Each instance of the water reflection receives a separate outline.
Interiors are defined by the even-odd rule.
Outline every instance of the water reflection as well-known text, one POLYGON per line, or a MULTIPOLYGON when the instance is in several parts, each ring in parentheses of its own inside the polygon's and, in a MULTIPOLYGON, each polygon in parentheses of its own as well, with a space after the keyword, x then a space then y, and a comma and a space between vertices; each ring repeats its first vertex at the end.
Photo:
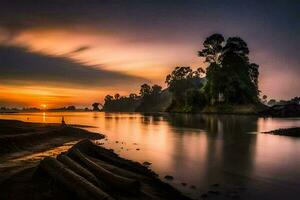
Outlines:
POLYGON ((300 126, 300 118, 286 119, 259 118, 255 116, 178 114, 167 114, 163 113, 151 114, 125 113, 81 113, 45 113, 31 113, 8 115, 0 115, 0 118, 20 119, 24 121, 45 122, 60 122, 61 115, 65 115, 65 121, 70 124, 79 124, 97 126, 88 130, 104 133, 108 138, 104 146, 112 148, 122 156, 141 162, 148 161, 153 163, 152 168, 162 176, 170 174, 176 178, 172 183, 183 191, 190 194, 194 197, 198 197, 202 192, 207 190, 211 184, 218 183, 225 185, 241 185, 250 188, 245 199, 252 199, 262 194, 265 198, 278 197, 288 197, 292 199, 295 195, 300 193, 292 188, 300 186, 300 140, 293 138, 279 136, 256 134, 258 132, 281 128, 300 126), (188 187, 182 187, 180 182, 185 182, 191 185, 196 185, 197 190, 192 190, 188 187), (281 188, 290 193, 282 192, 281 188))

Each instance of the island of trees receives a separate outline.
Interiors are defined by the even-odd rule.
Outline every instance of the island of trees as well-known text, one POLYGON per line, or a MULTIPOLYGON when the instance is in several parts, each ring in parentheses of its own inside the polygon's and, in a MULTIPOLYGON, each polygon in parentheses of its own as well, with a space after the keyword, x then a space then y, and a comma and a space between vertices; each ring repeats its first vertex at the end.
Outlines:
POLYGON ((201 68, 194 70, 189 66, 177 66, 166 78, 167 89, 162 90, 161 86, 155 85, 151 86, 147 84, 143 84, 140 89, 139 95, 133 93, 128 96, 120 96, 118 93, 113 96, 109 95, 105 96, 105 102, 103 108, 104 111, 156 111, 191 112, 205 111, 210 112, 214 110, 218 111, 226 109, 230 110, 234 107, 247 105, 253 111, 262 105, 259 98, 260 92, 258 88, 259 65, 250 62, 249 55, 249 49, 246 42, 242 39, 238 37, 230 37, 226 40, 221 34, 214 34, 205 39, 203 44, 203 48, 198 52, 198 56, 204 59, 208 66, 205 70, 201 68))

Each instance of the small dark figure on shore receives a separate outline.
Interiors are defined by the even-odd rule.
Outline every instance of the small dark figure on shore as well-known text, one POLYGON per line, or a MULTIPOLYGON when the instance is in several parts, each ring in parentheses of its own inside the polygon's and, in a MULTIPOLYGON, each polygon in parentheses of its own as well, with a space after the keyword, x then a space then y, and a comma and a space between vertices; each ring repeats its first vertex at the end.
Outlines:
POLYGON ((66 126, 66 124, 64 120, 64 116, 62 116, 61 124, 62 126, 66 126))

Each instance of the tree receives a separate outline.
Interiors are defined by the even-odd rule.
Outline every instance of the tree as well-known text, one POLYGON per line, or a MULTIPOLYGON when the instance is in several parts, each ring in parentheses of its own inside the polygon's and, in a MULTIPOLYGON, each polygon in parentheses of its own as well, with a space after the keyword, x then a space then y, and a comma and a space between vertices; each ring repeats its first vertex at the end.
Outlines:
POLYGON ((229 37, 226 42, 226 45, 224 46, 222 51, 223 55, 226 55, 228 53, 232 53, 243 58, 248 60, 249 49, 248 48, 247 44, 244 40, 239 37, 229 37))
POLYGON ((206 39, 203 44, 204 47, 205 48, 200 51, 198 51, 198 55, 201 57, 206 57, 205 62, 211 63, 215 63, 220 64, 221 60, 222 50, 223 52, 224 37, 220 34, 214 34, 206 38, 206 39))
POLYGON ((254 84, 257 89, 258 87, 258 80, 259 72, 258 68, 259 70, 259 65, 255 64, 256 63, 251 63, 249 66, 249 75, 252 82, 254 84))
POLYGON ((151 89, 151 94, 155 96, 159 95, 161 93, 162 89, 162 87, 158 85, 153 85, 151 89))
POLYGON ((92 104, 93 110, 94 111, 100 111, 99 107, 97 107, 101 104, 96 102, 92 104))
POLYGON ((258 97, 259 93, 258 86, 258 77, 259 73, 258 70, 259 66, 253 63, 249 64, 249 50, 246 42, 242 39, 238 37, 230 37, 225 42, 224 37, 220 34, 214 34, 205 40, 203 44, 204 48, 199 53, 199 57, 205 57, 205 61, 209 63, 206 75, 207 83, 204 88, 208 100, 213 104, 217 101, 220 95, 224 96, 225 103, 236 103, 240 104, 247 103, 254 103, 258 102, 258 97))
POLYGON ((183 107, 187 105, 187 95, 186 91, 190 89, 200 90, 202 86, 202 81, 201 76, 204 70, 202 68, 198 68, 198 69, 194 71, 188 66, 183 66, 181 67, 176 67, 166 78, 166 82, 169 88, 169 90, 173 95, 173 99, 172 106, 175 107, 183 107))
POLYGON ((117 101, 120 97, 120 94, 116 93, 114 96, 114 97, 117 101))
POLYGON ((138 95, 134 93, 130 93, 132 94, 129 94, 129 98, 134 100, 138 98, 138 95))
POLYGON ((106 95, 104 99, 105 102, 111 102, 112 101, 114 97, 110 95, 106 95))
POLYGON ((147 84, 142 84, 144 85, 141 85, 140 91, 140 95, 143 97, 150 96, 152 91, 151 88, 151 86, 147 84))

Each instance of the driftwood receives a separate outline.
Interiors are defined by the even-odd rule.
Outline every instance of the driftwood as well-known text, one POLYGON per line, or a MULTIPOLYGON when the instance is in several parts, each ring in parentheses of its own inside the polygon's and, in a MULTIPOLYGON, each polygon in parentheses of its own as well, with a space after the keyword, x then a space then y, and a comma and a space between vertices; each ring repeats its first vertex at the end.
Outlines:
POLYGON ((83 200, 87 199, 104 200, 113 200, 113 198, 111 197, 103 191, 95 186, 84 178, 74 172, 66 167, 65 166, 65 165, 55 159, 50 157, 46 157, 45 159, 41 161, 39 166, 54 179, 58 181, 63 185, 67 187, 70 191, 74 192, 79 198, 83 200))
POLYGON ((85 156, 77 149, 74 149, 68 153, 74 156, 82 162, 88 170, 90 170, 98 179, 102 180, 106 183, 115 188, 121 191, 131 194, 136 194, 140 193, 140 182, 135 180, 117 175, 109 171, 98 165, 94 162, 85 156))
POLYGON ((57 160, 64 164, 65 165, 73 171, 79 175, 83 177, 93 184, 102 188, 105 187, 96 177, 96 176, 76 162, 66 155, 62 154, 61 154, 57 156, 57 160))
POLYGON ((78 149, 82 152, 107 162, 111 163, 111 164, 126 170, 132 171, 132 170, 136 173, 137 173, 151 177, 157 177, 157 175, 146 167, 136 162, 129 161, 125 159, 120 159, 118 155, 106 149, 100 147, 94 144, 92 141, 88 140, 83 140, 73 146, 71 150, 74 149, 78 149))

